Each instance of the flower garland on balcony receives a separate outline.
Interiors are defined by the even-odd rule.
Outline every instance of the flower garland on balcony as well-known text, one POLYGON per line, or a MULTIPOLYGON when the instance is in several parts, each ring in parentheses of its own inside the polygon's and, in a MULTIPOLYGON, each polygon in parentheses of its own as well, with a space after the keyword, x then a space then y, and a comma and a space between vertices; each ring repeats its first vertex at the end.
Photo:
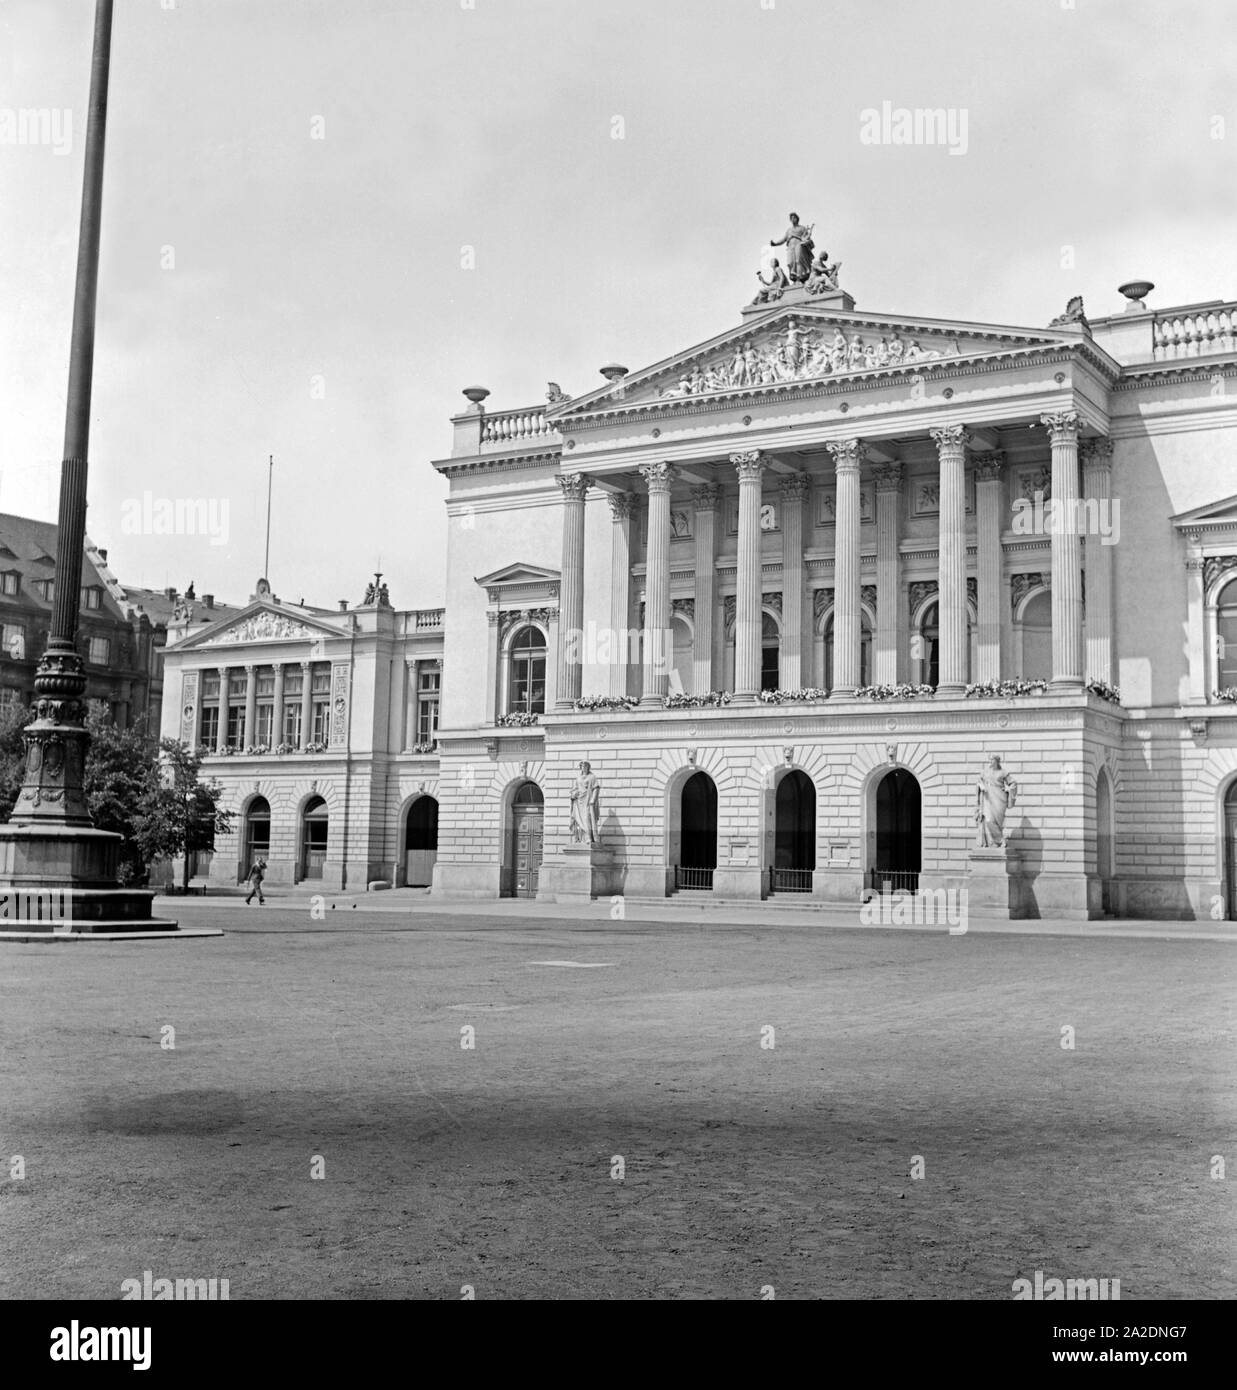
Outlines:
POLYGON ((535 713, 519 712, 513 712, 498 716, 495 722, 498 727, 526 727, 539 724, 539 715, 535 713))
POLYGON ((414 754, 429 754, 434 753, 437 749, 437 741, 422 742, 413 746, 410 751, 414 754))
POLYGON ((1086 689, 1091 693, 1104 700, 1117 704, 1122 703, 1119 688, 1101 680, 1094 679, 1087 682, 1086 689))
POLYGON ((728 691, 711 691, 700 695, 678 694, 670 694, 665 697, 664 707, 668 709, 689 708, 720 707, 729 705, 732 700, 732 693, 728 691))
POLYGON ((802 703, 822 701, 829 699, 829 691, 811 686, 810 688, 761 690, 758 695, 761 703, 779 705, 785 703, 802 703))
POLYGON ((966 698, 1004 698, 1031 695, 1044 692, 1047 688, 1047 682, 1041 679, 1026 680, 1014 679, 990 680, 967 685, 965 692, 966 698))
POLYGON ((1237 704, 1237 686, 1231 686, 1213 691, 1213 699, 1219 701, 1237 704))
POLYGON ((875 701, 903 700, 935 697, 936 687, 924 684, 914 685, 907 683, 902 684, 880 684, 861 687, 855 691, 855 697, 875 701))
POLYGON ((615 709, 620 710, 633 709, 641 703, 639 697, 627 695, 618 696, 598 695, 580 697, 573 702, 573 709, 585 711, 615 709))

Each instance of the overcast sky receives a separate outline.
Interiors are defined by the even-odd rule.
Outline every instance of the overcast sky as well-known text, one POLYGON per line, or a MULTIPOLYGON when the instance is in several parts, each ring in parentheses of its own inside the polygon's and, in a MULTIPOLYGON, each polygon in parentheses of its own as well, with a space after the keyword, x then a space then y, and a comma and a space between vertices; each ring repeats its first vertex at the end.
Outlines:
MULTIPOLYGON (((124 583, 186 586, 243 602, 262 568, 267 454, 276 455, 271 580, 284 599, 360 601, 369 572, 384 569, 397 607, 432 606, 443 598, 445 488, 429 461, 447 455, 463 386, 487 385, 494 409, 541 402, 550 378, 575 395, 601 384, 597 368, 615 359, 634 370, 737 324, 766 240, 782 234, 790 208, 817 225, 817 243, 843 262, 842 284, 866 310, 1043 326, 1080 292, 1092 318, 1123 307, 1116 285, 1146 276, 1155 306, 1237 296, 1233 264, 1237 170, 1237 6, 1228 0, 362 0, 116 0, 87 528, 124 583), (863 143, 863 112, 883 104, 965 111, 966 149, 863 143), (145 495, 228 504, 228 540, 134 532, 132 502, 145 495)), ((90 0, 0 0, 0 510, 56 518, 93 11, 90 0), (70 142, 15 144, 12 114, 24 108, 72 114, 70 142)))

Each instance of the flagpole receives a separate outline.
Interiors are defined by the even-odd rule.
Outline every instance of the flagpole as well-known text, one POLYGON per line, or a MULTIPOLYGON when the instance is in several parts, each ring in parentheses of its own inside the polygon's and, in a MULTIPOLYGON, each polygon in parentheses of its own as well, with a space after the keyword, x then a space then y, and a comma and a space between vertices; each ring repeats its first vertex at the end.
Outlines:
POLYGON ((270 528, 271 512, 271 501, 273 482, 273 453, 269 456, 268 475, 268 500, 266 522, 266 533, 263 577, 269 581, 270 574, 269 561, 270 528))

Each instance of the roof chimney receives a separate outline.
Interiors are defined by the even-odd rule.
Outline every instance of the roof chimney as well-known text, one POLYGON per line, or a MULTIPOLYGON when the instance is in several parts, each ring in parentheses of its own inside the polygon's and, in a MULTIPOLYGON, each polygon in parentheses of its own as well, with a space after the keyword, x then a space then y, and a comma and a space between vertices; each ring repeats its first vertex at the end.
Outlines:
POLYGON ((348 610, 348 599, 338 599, 339 607, 339 612, 345 612, 348 610))
POLYGON ((103 564, 107 565, 108 557, 108 551, 104 548, 99 548, 98 553, 103 564))
POLYGON ((175 587, 171 586, 166 589, 165 594, 168 601, 175 602, 177 598, 177 591, 175 587))
POLYGON ((210 610, 214 608, 214 594, 204 594, 203 599, 206 609, 210 610))

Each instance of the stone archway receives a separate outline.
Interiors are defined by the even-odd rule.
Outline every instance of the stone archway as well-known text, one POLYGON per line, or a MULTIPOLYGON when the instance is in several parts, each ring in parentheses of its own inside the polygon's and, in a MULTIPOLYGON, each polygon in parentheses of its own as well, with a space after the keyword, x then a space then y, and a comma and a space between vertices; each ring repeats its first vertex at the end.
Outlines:
POLYGON ((922 864, 922 798, 919 780, 905 767, 894 767, 881 778, 874 790, 874 845, 867 886, 880 891, 917 891, 922 864))
POLYGON ((1229 783, 1223 802, 1225 903, 1227 919, 1237 921, 1237 778, 1229 783))
POLYGON ((700 770, 687 777, 676 793, 671 792, 671 811, 668 828, 668 858, 674 872, 674 889, 712 890, 717 860, 717 814, 718 800, 716 784, 706 771, 700 770))
POLYGON ((432 883, 434 865, 437 860, 439 803, 432 795, 420 795, 409 805, 405 819, 404 885, 410 887, 429 887, 432 883))
POLYGON ((774 830, 772 862, 770 866, 770 892, 811 892, 816 861, 816 791, 813 782, 801 769, 788 770, 778 781, 774 794, 774 830))

